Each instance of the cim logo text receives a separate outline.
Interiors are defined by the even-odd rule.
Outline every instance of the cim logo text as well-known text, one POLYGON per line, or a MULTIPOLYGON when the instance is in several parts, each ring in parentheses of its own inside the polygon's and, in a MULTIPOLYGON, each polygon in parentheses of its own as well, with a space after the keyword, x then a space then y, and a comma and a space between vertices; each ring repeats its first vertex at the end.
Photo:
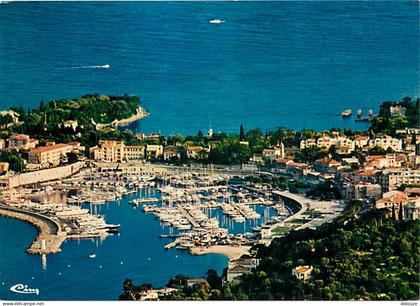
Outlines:
POLYGON ((10 289, 11 291, 16 293, 23 294, 34 294, 39 295, 39 289, 36 289, 28 288, 28 286, 23 284, 17 284, 10 287, 10 289))

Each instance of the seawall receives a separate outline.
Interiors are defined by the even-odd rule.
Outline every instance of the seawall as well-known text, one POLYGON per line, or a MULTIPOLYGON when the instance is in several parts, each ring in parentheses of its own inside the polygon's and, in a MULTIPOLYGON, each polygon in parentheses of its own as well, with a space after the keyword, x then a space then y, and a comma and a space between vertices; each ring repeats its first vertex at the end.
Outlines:
POLYGON ((62 243, 66 238, 66 234, 61 231, 60 226, 57 222, 49 218, 36 213, 31 212, 15 208, 9 207, 5 205, 0 205, 0 215, 9 218, 17 219, 31 224, 37 228, 38 234, 35 240, 26 251, 31 254, 49 254, 56 253, 61 251, 60 247, 62 243))

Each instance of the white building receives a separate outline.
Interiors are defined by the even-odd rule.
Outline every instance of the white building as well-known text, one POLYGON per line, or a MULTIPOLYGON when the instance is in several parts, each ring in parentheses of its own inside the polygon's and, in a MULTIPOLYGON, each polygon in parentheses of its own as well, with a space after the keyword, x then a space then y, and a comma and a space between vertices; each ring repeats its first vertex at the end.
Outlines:
POLYGON ((397 152, 402 150, 402 140, 393 138, 393 137, 386 135, 384 136, 375 138, 370 140, 369 143, 369 147, 373 148, 376 147, 386 150, 389 148, 393 149, 392 150, 397 152))
POLYGON ((300 280, 305 281, 310 279, 311 277, 311 273, 313 269, 313 267, 308 265, 304 266, 298 266, 292 269, 292 275, 293 275, 300 280))
POLYGON ((382 172, 384 177, 383 182, 383 188, 386 190, 392 190, 396 189, 402 185, 413 185, 420 184, 420 169, 410 169, 387 169, 382 172))

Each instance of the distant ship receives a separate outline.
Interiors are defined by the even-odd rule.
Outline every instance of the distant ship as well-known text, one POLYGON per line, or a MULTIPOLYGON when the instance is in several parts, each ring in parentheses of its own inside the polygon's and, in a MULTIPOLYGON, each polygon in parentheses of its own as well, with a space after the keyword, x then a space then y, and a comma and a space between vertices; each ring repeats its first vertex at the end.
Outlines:
POLYGON ((350 117, 352 114, 352 110, 350 109, 345 109, 347 110, 343 110, 341 113, 341 116, 344 117, 350 117))
POLYGON ((214 20, 210 20, 209 23, 214 24, 220 24, 225 22, 225 21, 218 19, 212 19, 214 20))

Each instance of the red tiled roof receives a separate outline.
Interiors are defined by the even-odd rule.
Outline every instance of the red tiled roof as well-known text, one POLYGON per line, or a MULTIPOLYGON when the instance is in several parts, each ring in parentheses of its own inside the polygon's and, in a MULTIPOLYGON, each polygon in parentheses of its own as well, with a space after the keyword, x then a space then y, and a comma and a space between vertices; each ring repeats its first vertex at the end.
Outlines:
POLYGON ((43 147, 34 148, 30 150, 30 153, 35 154, 43 153, 45 152, 52 151, 60 149, 67 147, 71 147, 70 145, 66 144, 57 144, 55 145, 54 145, 43 147))

